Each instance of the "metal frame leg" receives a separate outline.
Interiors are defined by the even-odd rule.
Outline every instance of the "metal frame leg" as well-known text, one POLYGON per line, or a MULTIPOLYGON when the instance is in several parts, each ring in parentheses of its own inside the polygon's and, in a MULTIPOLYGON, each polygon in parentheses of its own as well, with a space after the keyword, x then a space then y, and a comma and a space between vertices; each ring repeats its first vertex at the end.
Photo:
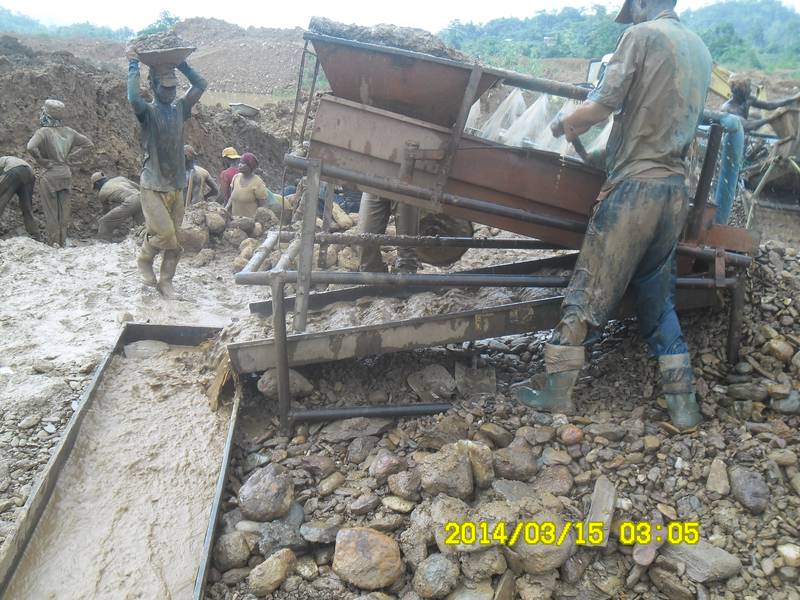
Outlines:
MULTIPOLYGON (((322 233, 329 233, 332 219, 332 209, 335 193, 333 184, 329 182, 324 203, 324 208, 322 220, 322 233)), ((319 252, 317 264, 320 269, 325 269, 327 266, 327 255, 328 243, 322 243, 319 248, 319 252)))
POLYGON ((276 354, 275 366, 277 378, 278 396, 278 409, 281 431, 288 435, 292 425, 289 414, 291 400, 289 382, 289 363, 287 351, 287 341, 286 318, 284 300, 285 282, 279 277, 274 279, 271 286, 272 292, 273 316, 273 333, 275 342, 276 354))
POLYGON ((322 162, 317 159, 310 159, 306 179, 305 192, 303 198, 304 209, 301 233, 301 240, 298 265, 298 270, 301 275, 298 279, 297 286, 295 310, 293 325, 295 332, 305 331, 308 311, 308 296, 310 292, 313 263, 313 251, 315 239, 316 212, 319 195, 320 180, 322 169, 322 162))
POLYGON ((729 320, 729 326, 727 344, 727 356, 729 363, 734 364, 738 362, 739 358, 739 350, 741 339, 744 306, 745 300, 745 281, 740 277, 732 291, 732 299, 729 320))

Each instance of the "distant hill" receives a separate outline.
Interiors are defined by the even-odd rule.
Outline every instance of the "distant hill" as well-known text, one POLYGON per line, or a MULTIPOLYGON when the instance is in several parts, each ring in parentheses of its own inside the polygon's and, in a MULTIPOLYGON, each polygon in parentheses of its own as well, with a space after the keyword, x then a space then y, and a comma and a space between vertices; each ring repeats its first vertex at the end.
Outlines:
MULTIPOLYGON (((624 27, 614 22, 616 11, 609 11, 600 5, 590 10, 567 8, 550 12, 543 11, 526 19, 508 18, 493 20, 483 25, 454 21, 438 34, 446 43, 491 65, 534 73, 540 70, 540 59, 569 57, 578 58, 597 58, 612 51, 624 27)), ((777 0, 730 0, 681 14, 682 20, 703 38, 716 61, 732 69, 753 68, 769 71, 789 70, 788 76, 800 77, 800 15, 777 0)))
POLYGON ((77 37, 96 38, 123 41, 131 37, 134 32, 128 28, 115 29, 97 26, 89 23, 81 23, 64 26, 57 26, 49 27, 30 17, 17 13, 12 12, 0 5, 0 32, 11 33, 17 33, 29 35, 51 35, 65 37, 77 37))

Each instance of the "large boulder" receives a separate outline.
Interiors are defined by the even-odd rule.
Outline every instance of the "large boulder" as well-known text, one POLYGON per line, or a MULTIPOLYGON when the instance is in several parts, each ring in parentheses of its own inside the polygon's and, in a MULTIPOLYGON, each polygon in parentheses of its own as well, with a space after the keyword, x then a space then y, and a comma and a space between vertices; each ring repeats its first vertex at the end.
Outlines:
POLYGON ((262 522, 269 521, 287 515, 292 505, 294 497, 294 483, 282 466, 273 463, 263 468, 255 470, 239 490, 239 506, 245 518, 262 522))
POLYGON ((395 583, 403 576, 404 568, 398 544, 394 539, 370 528, 359 527, 342 529, 337 534, 332 569, 341 579, 359 588, 367 590, 376 590, 387 587, 395 583))

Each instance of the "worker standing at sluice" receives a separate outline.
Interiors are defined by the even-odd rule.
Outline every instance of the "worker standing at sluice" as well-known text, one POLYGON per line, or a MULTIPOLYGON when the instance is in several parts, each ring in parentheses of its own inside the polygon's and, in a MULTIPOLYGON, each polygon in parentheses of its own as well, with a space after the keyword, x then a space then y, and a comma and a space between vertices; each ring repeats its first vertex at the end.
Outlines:
POLYGON ((176 100, 177 78, 173 70, 159 74, 150 68, 149 80, 154 99, 147 103, 140 95, 140 78, 139 61, 133 48, 129 46, 127 54, 129 61, 127 93, 129 101, 141 126, 141 143, 143 154, 143 165, 140 180, 141 198, 147 233, 136 262, 143 281, 147 285, 156 286, 160 293, 168 298, 176 295, 172 282, 182 251, 178 236, 184 213, 184 191, 186 184, 184 145, 184 125, 191 115, 191 109, 207 87, 207 82, 184 61, 177 66, 192 85, 186 94, 176 100), (160 274, 157 281, 153 268, 154 259, 158 252, 163 252, 160 274))
POLYGON ((552 124, 553 135, 571 140, 614 113, 614 122, 606 150, 607 181, 597 200, 562 307, 560 321, 544 353, 547 376, 545 389, 517 388, 517 399, 533 409, 567 413, 575 412, 572 391, 586 358, 583 345, 590 327, 603 327, 630 283, 635 293, 640 329, 651 354, 658 357, 669 414, 675 427, 689 430, 702 420, 695 394, 690 358, 674 308, 676 277, 675 248, 689 211, 686 156, 704 107, 712 66, 711 56, 701 39, 680 22, 674 10, 675 0, 626 0, 616 21, 636 24, 623 33, 598 88, 572 113, 552 124))
POLYGON ((129 219, 138 224, 144 221, 140 192, 138 185, 125 177, 120 176, 109 178, 102 172, 95 172, 91 177, 92 186, 102 203, 105 213, 99 220, 98 227, 98 238, 107 242, 112 242, 115 229, 121 228, 129 219))
MULTIPOLYGON (((358 229, 359 233, 385 234, 391 212, 395 214, 397 235, 417 236, 419 231, 419 208, 403 203, 399 203, 368 193, 364 193, 361 199, 359 211, 359 222, 358 229)), ((382 259, 380 247, 363 245, 359 249, 360 271, 373 272, 386 272, 387 268, 382 259)), ((418 269, 418 261, 416 251, 413 247, 398 247, 397 252, 397 258, 394 271, 398 273, 416 273, 418 269)))
POLYGON ((0 156, 0 217, 13 196, 17 195, 26 230, 33 239, 37 238, 39 234, 38 228, 33 216, 32 201, 35 182, 35 175, 32 167, 24 160, 11 156, 0 156))
POLYGON ((49 99, 45 101, 40 117, 40 127, 34 134, 27 145, 27 150, 43 170, 39 178, 40 197, 45 217, 45 226, 49 244, 62 247, 66 245, 68 229, 71 223, 71 192, 72 176, 70 165, 79 163, 86 159, 94 144, 88 138, 69 127, 63 125, 66 109, 61 101, 49 99))

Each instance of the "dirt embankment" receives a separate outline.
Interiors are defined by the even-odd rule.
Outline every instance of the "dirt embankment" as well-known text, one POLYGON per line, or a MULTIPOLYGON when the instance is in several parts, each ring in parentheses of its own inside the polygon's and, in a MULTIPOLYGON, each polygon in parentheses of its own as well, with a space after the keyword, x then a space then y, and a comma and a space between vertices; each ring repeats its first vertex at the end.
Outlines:
MULTIPOLYGON (((100 204, 91 192, 89 177, 96 170, 137 180, 140 168, 139 127, 126 99, 126 80, 120 74, 101 69, 67 52, 36 52, 12 38, 2 37, 0 43, 0 128, 0 155, 14 155, 30 160, 25 151, 26 144, 38 126, 39 108, 48 97, 63 100, 67 107, 66 124, 86 135, 95 142, 95 154, 88 162, 73 169, 73 206, 75 226, 80 236, 93 235, 96 230, 96 220, 102 213, 100 204)), ((257 155, 268 187, 279 186, 286 142, 268 133, 256 123, 225 110, 200 105, 194 109, 186 131, 186 142, 193 145, 199 154, 198 162, 216 176, 222 170, 221 149, 232 144, 241 152, 250 151, 257 155)), ((4 214, 0 223, 0 236, 19 226, 20 216, 15 201, 4 214)), ((212 90, 217 84, 215 79, 206 75, 212 90)), ((34 206, 38 210, 39 203, 34 199, 34 206)))

